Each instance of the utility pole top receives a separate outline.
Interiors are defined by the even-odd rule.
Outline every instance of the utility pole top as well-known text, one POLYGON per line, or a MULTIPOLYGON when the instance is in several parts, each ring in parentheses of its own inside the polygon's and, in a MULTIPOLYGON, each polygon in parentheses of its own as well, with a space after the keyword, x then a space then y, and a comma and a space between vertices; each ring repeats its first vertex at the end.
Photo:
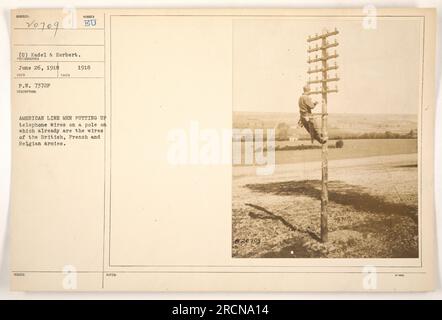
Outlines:
POLYGON ((334 31, 328 32, 330 31, 324 30, 326 31, 319 35, 317 33, 313 36, 309 36, 307 39, 307 42, 311 42, 322 39, 325 39, 331 36, 333 36, 339 34, 339 32, 335 27, 334 31))

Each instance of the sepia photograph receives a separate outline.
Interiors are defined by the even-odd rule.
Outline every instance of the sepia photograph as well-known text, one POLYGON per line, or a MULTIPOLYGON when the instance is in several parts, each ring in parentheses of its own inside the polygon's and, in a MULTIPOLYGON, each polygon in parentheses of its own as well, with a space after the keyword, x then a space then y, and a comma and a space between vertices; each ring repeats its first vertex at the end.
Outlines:
POLYGON ((346 17, 317 18, 304 17, 296 19, 263 20, 255 19, 236 21, 233 26, 233 125, 232 222, 232 257, 237 258, 419 258, 418 158, 423 55, 422 20, 414 17, 385 17, 374 20, 346 17))
MULTIPOLYGON (((436 8, 382 8, 367 3, 357 8, 180 8, 128 8, 10 9, 10 87, 7 92, 11 99, 10 132, 11 159, 9 267, 5 274, 11 291, 171 292, 282 293, 297 292, 412 292, 434 290, 436 283, 435 163, 435 154, 441 149, 435 144, 436 86, 436 8)), ((204 315, 208 312, 176 304, 172 315, 204 315)), ((262 313, 265 308, 242 308, 240 312, 262 313)))

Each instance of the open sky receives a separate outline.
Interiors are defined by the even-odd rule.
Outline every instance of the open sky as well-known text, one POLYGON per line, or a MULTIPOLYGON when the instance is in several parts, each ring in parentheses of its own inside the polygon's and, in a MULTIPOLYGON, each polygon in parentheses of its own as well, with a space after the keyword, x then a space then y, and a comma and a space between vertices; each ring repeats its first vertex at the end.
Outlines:
MULTIPOLYGON (((422 54, 422 21, 418 18, 396 18, 378 18, 376 29, 364 29, 361 18, 288 18, 283 20, 271 19, 247 19, 234 21, 233 38, 233 111, 276 112, 298 112, 297 100, 308 77, 307 72, 308 67, 307 40, 308 35, 319 33, 325 28, 332 30, 336 27, 341 34, 329 40, 338 39, 339 45, 336 49, 339 55, 337 62, 339 66, 337 73, 341 79, 337 84, 340 93, 330 93, 328 111, 332 113, 376 113, 399 114, 417 114, 420 101, 422 54)), ((315 98, 321 100, 320 96, 316 94, 315 98)), ((329 75, 333 76, 335 72, 331 71, 329 75)))

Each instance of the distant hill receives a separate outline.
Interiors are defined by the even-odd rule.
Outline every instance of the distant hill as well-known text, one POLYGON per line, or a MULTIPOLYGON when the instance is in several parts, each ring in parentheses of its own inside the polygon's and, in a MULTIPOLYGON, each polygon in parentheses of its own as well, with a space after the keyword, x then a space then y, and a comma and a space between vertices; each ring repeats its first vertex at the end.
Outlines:
MULTIPOLYGON (((415 137, 417 130, 417 124, 418 116, 407 114, 339 114, 335 113, 328 116, 328 129, 330 138, 334 138, 338 137, 345 138, 352 138, 370 136, 380 136, 391 132, 391 136, 408 135, 415 137)), ((308 138, 308 136, 304 129, 298 127, 299 113, 264 112, 233 112, 233 128, 265 128, 276 128, 280 125, 285 123, 290 127, 289 136, 301 139, 308 138)), ((317 118, 318 123, 320 126, 320 118, 317 118)))

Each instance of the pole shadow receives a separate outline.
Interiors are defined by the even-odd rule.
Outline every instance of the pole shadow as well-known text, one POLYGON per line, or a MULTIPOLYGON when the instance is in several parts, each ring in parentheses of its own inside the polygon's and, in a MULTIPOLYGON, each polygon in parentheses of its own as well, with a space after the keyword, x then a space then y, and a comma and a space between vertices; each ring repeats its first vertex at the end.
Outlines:
MULTIPOLYGON (((418 209, 417 205, 410 205, 403 203, 399 203, 391 202, 380 196, 371 195, 362 186, 348 184, 341 181, 328 181, 329 202, 352 207, 358 211, 363 211, 378 214, 392 214, 410 217, 413 221, 417 223, 418 217, 418 209)), ((305 196, 320 200, 321 198, 321 180, 302 180, 300 181, 291 181, 260 184, 247 184, 246 187, 256 192, 287 196, 305 196)))
POLYGON ((266 219, 279 221, 285 226, 291 230, 295 232, 300 232, 305 233, 312 237, 314 239, 318 241, 321 241, 320 237, 312 231, 310 230, 303 230, 297 227, 290 223, 281 216, 277 215, 263 207, 256 205, 248 203, 244 204, 262 212, 265 213, 264 215, 253 212, 249 212, 249 216, 254 219, 266 219))

